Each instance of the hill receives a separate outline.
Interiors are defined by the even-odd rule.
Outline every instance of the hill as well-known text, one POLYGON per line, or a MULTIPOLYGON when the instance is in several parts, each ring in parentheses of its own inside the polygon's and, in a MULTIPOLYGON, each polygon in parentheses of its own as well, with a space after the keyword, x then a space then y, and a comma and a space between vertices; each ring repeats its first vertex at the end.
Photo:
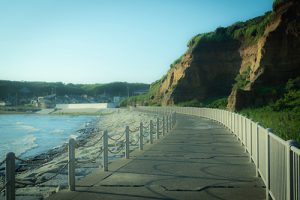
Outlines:
POLYGON ((105 84, 66 84, 59 82, 54 83, 46 82, 28 82, 12 81, 0 80, 0 101, 12 102, 10 103, 15 104, 29 103, 31 99, 36 98, 40 96, 46 96, 52 94, 56 94, 56 96, 79 96, 84 95, 94 97, 100 96, 111 97, 116 96, 125 97, 135 95, 141 92, 149 91, 149 84, 138 83, 116 82, 105 84))

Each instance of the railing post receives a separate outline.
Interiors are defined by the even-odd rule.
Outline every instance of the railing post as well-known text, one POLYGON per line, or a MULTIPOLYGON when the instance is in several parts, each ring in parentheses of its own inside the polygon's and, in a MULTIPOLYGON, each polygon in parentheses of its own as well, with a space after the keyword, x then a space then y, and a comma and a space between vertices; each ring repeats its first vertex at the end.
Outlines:
POLYGON ((251 164, 252 160, 253 150, 252 148, 253 144, 252 141, 253 143, 252 138, 253 133, 252 126, 252 122, 253 124, 252 119, 249 123, 250 127, 248 128, 250 128, 249 133, 250 139, 249 137, 250 141, 250 151, 249 152, 250 156, 248 157, 250 157, 249 161, 251 164))
POLYGON ((232 115, 232 131, 236 136, 235 132, 236 134, 235 129, 235 114, 233 111, 231 115, 232 115))
POLYGON ((230 129, 229 126, 230 119, 230 115, 229 111, 224 112, 226 113, 226 126, 229 130, 230 129))
POLYGON ((172 112, 171 115, 171 120, 172 118, 171 123, 171 127, 173 130, 174 124, 174 119, 175 121, 174 116, 174 112, 172 112))
MULTIPOLYGON (((167 117, 168 115, 169 123, 169 127, 172 127, 170 126, 171 118, 171 111, 169 111, 167 117)), ((169 128, 169 130, 170 130, 170 129, 169 128)))
POLYGON ((128 159, 129 159, 130 155, 130 148, 129 133, 129 126, 126 126, 125 133, 125 158, 128 159))
POLYGON ((171 112, 169 116, 170 116, 170 129, 168 130, 171 130, 173 126, 172 127, 173 121, 173 116, 171 112))
POLYGON ((149 130, 150 133, 149 134, 150 144, 153 144, 153 122, 154 121, 150 120, 150 132, 149 130))
POLYGON ((6 156, 6 169, 5 167, 6 173, 6 184, 7 182, 6 189, 6 200, 15 200, 15 154, 12 152, 8 152, 6 156))
POLYGON ((256 168, 256 177, 260 176, 259 175, 259 174, 258 170, 260 166, 259 159, 259 123, 256 123, 256 166, 255 164, 256 168))
POLYGON ((168 114, 169 124, 169 131, 171 131, 172 127, 172 117, 171 113, 168 114))
POLYGON ((243 131, 243 118, 239 113, 240 119, 240 136, 241 144, 243 147, 244 142, 243 131))
MULTIPOLYGON (((162 134, 164 137, 165 133, 165 116, 163 116, 163 121, 162 134)), ((159 137, 158 135, 158 137, 157 140, 159 137)))
POLYGON ((156 139, 159 139, 159 118, 157 118, 156 121, 156 139))
POLYGON ((246 154, 248 150, 247 147, 247 118, 246 117, 243 118, 244 120, 243 119, 244 123, 244 127, 243 125, 244 129, 244 144, 245 148, 244 151, 246 154))
POLYGON ((239 122, 240 124, 239 128, 240 134, 240 138, 241 146, 243 146, 243 126, 242 121, 242 117, 239 113, 239 122))
POLYGON ((225 125, 224 120, 225 119, 224 116, 224 111, 222 110, 220 111, 219 111, 221 115, 221 124, 224 126, 225 125))
POLYGON ((106 129, 103 133, 103 169, 104 171, 108 171, 108 133, 106 129))
MULTIPOLYGON (((174 122, 173 126, 175 126, 177 120, 176 111, 174 113, 174 122)), ((199 110, 200 112, 200 109, 199 110)), ((200 117, 200 114, 199 115, 200 117)))
POLYGON ((72 137, 70 140, 69 138, 68 153, 68 171, 68 176, 69 190, 71 191, 75 191, 75 141, 72 137))
POLYGON ((168 134, 169 130, 169 118, 167 114, 166 116, 166 129, 167 127, 166 131, 168 134))
POLYGON ((239 125, 240 127, 239 120, 239 116, 236 112, 236 128, 237 132, 236 133, 238 137, 239 141, 240 139, 240 134, 239 125))
MULTIPOLYGON (((140 122, 140 126, 139 139, 139 149, 142 150, 143 150, 143 124, 144 123, 140 122)), ((151 135, 151 124, 150 126, 150 131, 149 131, 151 135)))
POLYGON ((286 158, 287 157, 286 163, 287 169, 287 190, 286 195, 287 193, 286 200, 291 200, 295 198, 293 196, 294 192, 293 190, 294 186, 291 177, 293 177, 294 176, 293 171, 293 155, 291 151, 291 148, 292 146, 297 147, 297 142, 294 140, 288 140, 287 143, 286 148, 287 148, 286 152, 287 154, 286 158))
POLYGON ((271 198, 269 193, 270 187, 270 132, 273 131, 269 128, 267 128, 267 132, 266 149, 266 159, 267 163, 266 168, 266 200, 272 199, 271 198))
POLYGON ((239 135, 238 130, 239 132, 238 127, 239 123, 238 122, 238 116, 235 112, 234 115, 234 119, 235 133, 237 140, 239 140, 239 135))
POLYGON ((233 134, 234 132, 234 113, 232 112, 230 113, 231 117, 231 130, 233 134))

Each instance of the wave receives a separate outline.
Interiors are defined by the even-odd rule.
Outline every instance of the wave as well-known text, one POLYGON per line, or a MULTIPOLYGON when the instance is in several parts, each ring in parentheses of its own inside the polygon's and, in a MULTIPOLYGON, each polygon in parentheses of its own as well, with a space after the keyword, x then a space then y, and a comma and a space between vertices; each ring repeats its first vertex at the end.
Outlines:
POLYGON ((62 129, 53 129, 55 130, 51 131, 52 133, 59 134, 63 134, 64 132, 64 130, 62 129))
POLYGON ((2 120, 0 123, 0 134, 2 137, 0 143, 0 161, 5 157, 6 153, 10 152, 14 152, 17 156, 26 157, 35 155, 45 151, 62 145, 67 142, 70 137, 76 139, 80 134, 75 131, 81 128, 85 128, 86 123, 89 123, 89 125, 95 121, 95 117, 79 117, 81 116, 71 118, 66 116, 63 117, 59 116, 48 116, 38 117, 30 115, 25 118, 19 115, 17 115, 7 121, 2 120))
POLYGON ((23 122, 16 122, 16 125, 18 125, 17 128, 25 130, 31 132, 35 132, 40 130, 30 125, 28 125, 23 122))
POLYGON ((24 154, 30 150, 34 149, 38 147, 38 144, 36 144, 36 137, 32 134, 28 134, 30 135, 27 135, 22 138, 15 140, 12 144, 12 146, 16 155, 20 155, 24 154))

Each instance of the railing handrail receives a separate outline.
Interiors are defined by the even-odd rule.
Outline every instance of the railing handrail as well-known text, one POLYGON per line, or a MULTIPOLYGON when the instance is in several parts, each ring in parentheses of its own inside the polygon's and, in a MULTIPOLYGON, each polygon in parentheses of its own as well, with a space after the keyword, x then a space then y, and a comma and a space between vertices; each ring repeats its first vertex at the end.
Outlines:
POLYGON ((300 149, 294 146, 291 146, 291 150, 299 155, 300 155, 300 149))

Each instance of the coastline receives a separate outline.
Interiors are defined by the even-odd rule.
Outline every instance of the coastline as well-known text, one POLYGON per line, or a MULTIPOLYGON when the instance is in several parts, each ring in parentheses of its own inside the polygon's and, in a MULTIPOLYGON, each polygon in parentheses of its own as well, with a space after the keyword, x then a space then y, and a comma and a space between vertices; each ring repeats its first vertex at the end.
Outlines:
MULTIPOLYGON (((102 131, 107 130, 111 136, 116 136, 123 133, 126 125, 133 127, 138 127, 141 120, 148 123, 150 119, 154 119, 154 114, 142 113, 125 109, 114 109, 114 112, 105 112, 96 119, 93 120, 88 126, 78 130, 76 132, 80 133, 76 139, 77 144, 76 155, 76 159, 83 160, 87 160, 92 158, 99 154, 101 142, 99 142, 93 146, 88 146, 101 139, 102 131)), ((63 166, 67 163, 68 156, 67 155, 67 144, 65 143, 58 147, 51 149, 44 153, 29 158, 30 162, 35 163, 45 163, 42 161, 46 161, 46 163, 38 166, 33 166, 27 163, 21 161, 17 161, 17 178, 21 179, 30 184, 34 183, 38 180, 46 179, 54 174, 63 166)), ((16 192, 17 196, 28 197, 35 199, 42 199, 60 190, 68 187, 67 179, 67 169, 63 169, 55 178, 36 187, 31 187, 19 188, 16 192)), ((95 170, 99 170, 101 167, 101 159, 96 159, 98 160, 89 163, 79 164, 76 170, 76 179, 82 178, 91 173, 95 170)), ((120 153, 120 155, 114 156, 110 155, 110 161, 122 157, 123 153, 120 153)))
POLYGON ((0 106, 0 114, 34 114, 39 111, 42 109, 35 108, 30 106, 0 106))
POLYGON ((5 114, 32 114, 51 115, 97 115, 105 113, 105 112, 102 111, 114 109, 120 109, 118 108, 109 108, 93 109, 95 108, 87 109, 69 109, 71 108, 59 109, 55 108, 45 109, 29 108, 24 106, 21 106, 17 107, 0 107, 0 115, 5 114))

